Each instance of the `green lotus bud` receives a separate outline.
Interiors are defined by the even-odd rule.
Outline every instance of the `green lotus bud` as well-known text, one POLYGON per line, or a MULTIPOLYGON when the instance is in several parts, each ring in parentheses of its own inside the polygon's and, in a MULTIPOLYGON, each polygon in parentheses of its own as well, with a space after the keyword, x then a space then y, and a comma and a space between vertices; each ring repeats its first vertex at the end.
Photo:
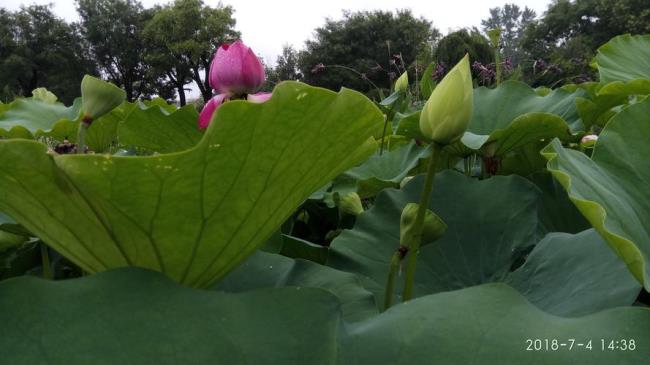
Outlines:
POLYGON ((363 206, 361 200, 359 196, 356 192, 351 192, 344 196, 339 199, 338 204, 340 210, 344 213, 357 216, 364 212, 363 206))
POLYGON ((82 107, 82 121, 89 123, 119 106, 125 99, 126 95, 125 91, 112 84, 91 76, 87 75, 83 79, 81 85, 82 107))
POLYGON ((493 48, 497 48, 498 47, 501 33, 501 29, 499 28, 495 28, 493 29, 492 29, 487 32, 493 48))
MULTIPOLYGON (((415 238, 414 229, 419 204, 415 203, 408 203, 403 209, 400 222, 400 243, 402 246, 411 247, 415 238)), ((423 225, 422 236, 420 245, 423 246, 439 239, 446 232, 447 226, 445 222, 431 210, 426 209, 423 225)))
POLYGON ((408 75, 406 71, 396 80, 395 85, 395 91, 406 92, 406 89, 407 91, 409 85, 408 80, 408 75))
POLYGON ((461 137, 467 128, 472 114, 473 94, 472 78, 469 63, 469 55, 465 56, 443 79, 434 90, 421 111, 419 125, 423 135, 438 144, 447 145, 461 137))
POLYGON ((58 99, 56 95, 46 89, 47 88, 40 88, 34 89, 32 92, 32 97, 39 100, 49 104, 54 104, 56 103, 58 99))

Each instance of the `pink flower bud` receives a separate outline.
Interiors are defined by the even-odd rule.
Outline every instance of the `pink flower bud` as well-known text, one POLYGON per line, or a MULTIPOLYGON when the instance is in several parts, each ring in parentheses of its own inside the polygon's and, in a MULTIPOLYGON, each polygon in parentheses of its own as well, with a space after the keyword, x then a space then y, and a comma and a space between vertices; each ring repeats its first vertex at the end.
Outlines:
POLYGON ((272 95, 272 93, 267 93, 261 92, 263 93, 249 94, 247 95, 247 99, 249 102, 258 103, 263 103, 270 99, 272 95))
POLYGON ((219 94, 210 99, 206 104, 199 115, 199 129, 206 129, 210 123, 213 115, 217 108, 227 100, 228 94, 219 94))
POLYGON ((264 69, 260 61, 253 51, 240 41, 236 41, 230 45, 224 44, 218 49, 211 63, 209 76, 209 80, 211 87, 221 93, 232 95, 242 95, 256 92, 262 85, 265 80, 265 76, 264 69))
POLYGON ((591 143, 589 142, 594 143, 598 140, 598 136, 596 135, 586 135, 581 139, 581 143, 584 144, 591 143))

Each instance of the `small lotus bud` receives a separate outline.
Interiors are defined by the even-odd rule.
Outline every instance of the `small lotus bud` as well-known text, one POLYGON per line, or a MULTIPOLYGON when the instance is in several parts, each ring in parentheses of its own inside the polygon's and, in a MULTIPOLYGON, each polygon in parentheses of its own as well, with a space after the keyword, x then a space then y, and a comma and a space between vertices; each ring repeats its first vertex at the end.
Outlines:
POLYGON ((493 29, 492 29, 487 32, 493 48, 497 48, 498 47, 501 33, 501 29, 499 28, 495 28, 493 29))
POLYGON ((598 136, 596 135, 585 135, 581 140, 580 144, 582 148, 588 148, 593 147, 596 143, 598 139, 598 136))
POLYGON ((465 56, 443 79, 434 90, 421 111, 419 125, 423 135, 438 144, 446 145, 460 138, 467 128, 472 114, 473 90, 469 59, 469 55, 465 56))
POLYGON ((409 85, 408 80, 408 76, 407 72, 404 72, 397 80, 395 83, 395 91, 406 92, 406 89, 407 91, 409 85))
MULTIPOLYGON (((445 222, 431 210, 426 209, 423 225, 422 235, 420 243, 421 246, 436 241, 446 233, 447 226, 445 222)), ((400 244, 407 247, 411 247, 413 244, 413 239, 415 238, 414 229, 419 204, 415 203, 408 203, 403 209, 400 222, 400 244)))
POLYGON ((361 200, 359 196, 356 192, 352 192, 340 198, 338 202, 338 206, 341 212, 352 215, 357 216, 364 212, 363 206, 361 200))
POLYGON ((126 97, 125 91, 112 84, 91 76, 87 75, 83 78, 81 85, 82 109, 82 121, 88 124, 122 104, 126 97))

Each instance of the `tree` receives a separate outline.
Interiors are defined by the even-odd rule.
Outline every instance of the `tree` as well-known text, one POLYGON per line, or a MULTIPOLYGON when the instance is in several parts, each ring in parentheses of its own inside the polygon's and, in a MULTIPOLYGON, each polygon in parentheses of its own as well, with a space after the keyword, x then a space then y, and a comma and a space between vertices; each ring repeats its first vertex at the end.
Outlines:
POLYGON ((140 2, 133 0, 77 0, 77 9, 81 18, 82 33, 89 44, 93 57, 101 72, 110 81, 124 88, 129 101, 154 94, 158 80, 150 78, 149 67, 144 60, 144 43, 142 39, 142 33, 146 21, 152 17, 153 11, 144 9, 140 2))
POLYGON ((416 57, 421 49, 428 46, 440 36, 439 32, 431 26, 431 22, 423 18, 415 18, 409 10, 400 10, 394 13, 383 11, 344 12, 342 20, 327 19, 325 25, 315 30, 315 39, 306 42, 304 51, 299 52, 299 68, 303 76, 303 82, 336 90, 343 86, 365 91, 373 89, 375 85, 380 88, 390 88, 393 79, 403 71, 400 67, 402 63, 408 66, 416 57))
POLYGON ((514 65, 518 65, 520 61, 524 56, 521 47, 521 43, 526 26, 532 22, 536 18, 536 13, 531 9, 526 7, 522 10, 516 4, 505 4, 503 8, 499 7, 491 8, 489 18, 480 22, 485 33, 492 29, 501 29, 500 45, 504 58, 509 58, 514 65))
POLYGON ((233 29, 236 22, 232 15, 234 11, 232 7, 219 5, 214 8, 205 6, 201 0, 177 0, 172 4, 156 9, 153 18, 147 23, 143 34, 146 46, 146 60, 153 68, 155 73, 164 75, 175 87, 179 96, 181 106, 185 104, 185 85, 193 80, 197 85, 206 103, 212 96, 212 92, 208 78, 210 61, 217 47, 224 43, 238 39, 241 34, 233 29))
POLYGON ((292 46, 288 45, 284 45, 281 55, 277 57, 277 63, 275 69, 276 74, 279 81, 290 80, 299 80, 302 78, 302 74, 300 72, 298 62, 298 53, 292 46))
POLYGON ((650 33, 650 3, 646 0, 621 0, 617 1, 601 0, 555 0, 541 19, 531 23, 525 30, 522 45, 531 61, 524 69, 530 82, 549 85, 565 82, 579 82, 593 77, 593 70, 588 66, 598 47, 617 35, 628 33, 637 34, 650 33), (554 67, 555 72, 551 73, 536 70, 533 62, 542 60, 545 64, 554 67), (545 75, 540 79, 537 75, 545 75))
POLYGON ((32 90, 44 86, 58 96, 61 101, 69 103, 80 94, 79 84, 85 73, 95 74, 96 71, 83 46, 83 40, 76 25, 67 23, 53 14, 50 6, 31 5, 16 12, 9 12, 0 8, 0 84, 4 86, 0 93, 5 100, 18 96, 29 96, 32 90))
POLYGON ((469 30, 462 29, 451 33, 441 39, 438 43, 435 53, 435 57, 438 63, 444 67, 448 68, 452 67, 462 59, 465 54, 469 54, 471 62, 478 62, 484 65, 488 65, 494 61, 494 54, 488 40, 476 29, 469 30))

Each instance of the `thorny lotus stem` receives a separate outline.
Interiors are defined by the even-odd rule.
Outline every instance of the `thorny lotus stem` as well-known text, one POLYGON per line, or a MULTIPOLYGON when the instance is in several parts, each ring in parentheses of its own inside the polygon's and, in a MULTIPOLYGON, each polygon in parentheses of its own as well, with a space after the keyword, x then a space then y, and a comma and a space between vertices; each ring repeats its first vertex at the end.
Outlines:
POLYGON ((494 50, 495 54, 495 58, 496 78, 496 82, 497 86, 501 83, 502 73, 502 67, 500 59, 500 55, 499 48, 495 46, 494 50))
MULTIPOLYGON (((381 156, 383 154, 384 146, 384 142, 386 131, 387 126, 388 122, 388 113, 384 118, 384 125, 382 133, 379 155, 381 156)), ((392 106, 391 109, 392 111, 392 106)))
POLYGON ((394 289, 395 278, 404 255, 403 251, 399 249, 394 252, 391 258, 389 270, 384 296, 384 310, 388 310, 392 304, 392 300, 394 289))
POLYGON ((76 153, 79 154, 84 154, 85 152, 85 135, 88 128, 90 126, 91 120, 89 117, 83 117, 79 124, 79 126, 77 138, 77 148, 76 153))
POLYGON ((54 278, 50 263, 48 247, 43 243, 42 242, 39 244, 40 248, 42 261, 42 274, 44 279, 52 280, 54 278))
POLYGON ((421 244, 424 218, 430 201, 433 188, 433 184, 437 162, 442 148, 434 142, 432 145, 432 151, 429 160, 428 168, 425 182, 420 199, 417 213, 414 225, 414 236, 413 244, 409 249, 407 256, 406 272, 404 289, 402 298, 404 302, 412 299, 417 259, 419 252, 419 248, 421 244))

